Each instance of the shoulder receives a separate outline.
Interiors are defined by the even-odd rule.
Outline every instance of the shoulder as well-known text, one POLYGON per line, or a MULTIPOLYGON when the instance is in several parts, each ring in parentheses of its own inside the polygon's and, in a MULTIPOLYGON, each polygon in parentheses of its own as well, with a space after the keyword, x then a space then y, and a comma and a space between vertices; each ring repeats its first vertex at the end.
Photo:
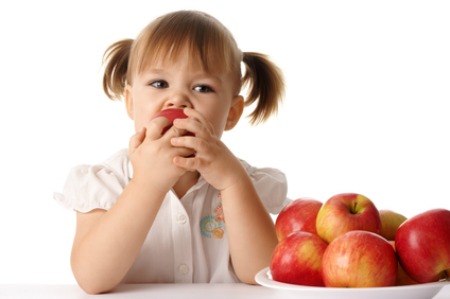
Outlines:
POLYGON ((129 180, 129 161, 126 150, 120 150, 101 163, 89 165, 84 164, 73 167, 68 174, 64 188, 62 193, 55 193, 54 198, 68 208, 82 212, 86 212, 98 208, 107 210, 113 205, 125 186, 129 180))
POLYGON ((252 166, 244 160, 240 160, 242 165, 243 165, 252 181, 258 194, 267 210, 273 214, 277 214, 286 205, 289 200, 287 197, 287 192, 288 188, 286 175, 279 169, 267 167, 261 168, 252 166))
POLYGON ((247 162, 243 160, 239 160, 244 167, 249 175, 252 179, 253 180, 257 180, 263 178, 270 178, 275 181, 277 181, 281 183, 286 182, 286 177, 284 173, 280 170, 276 168, 264 167, 265 168, 256 167, 251 165, 247 162))
POLYGON ((131 169, 130 162, 127 149, 122 149, 114 154, 103 162, 100 166, 111 172, 124 181, 124 184, 126 184, 131 176, 131 169))
POLYGON ((94 164, 86 164, 78 165, 72 168, 69 174, 69 178, 72 177, 76 180, 90 180, 97 181, 93 178, 101 179, 99 180, 109 181, 111 177, 119 181, 122 186, 126 185, 129 179, 129 172, 130 172, 128 155, 127 154, 127 150, 123 149, 115 153, 104 161, 100 163, 94 164))

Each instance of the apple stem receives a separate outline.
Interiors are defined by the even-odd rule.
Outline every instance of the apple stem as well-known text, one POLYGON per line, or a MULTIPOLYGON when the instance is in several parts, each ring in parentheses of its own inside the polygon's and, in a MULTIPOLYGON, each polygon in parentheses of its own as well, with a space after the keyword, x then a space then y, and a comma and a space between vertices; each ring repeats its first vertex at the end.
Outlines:
POLYGON ((357 202, 354 202, 352 206, 350 207, 350 211, 352 214, 356 214, 358 213, 357 208, 357 202))

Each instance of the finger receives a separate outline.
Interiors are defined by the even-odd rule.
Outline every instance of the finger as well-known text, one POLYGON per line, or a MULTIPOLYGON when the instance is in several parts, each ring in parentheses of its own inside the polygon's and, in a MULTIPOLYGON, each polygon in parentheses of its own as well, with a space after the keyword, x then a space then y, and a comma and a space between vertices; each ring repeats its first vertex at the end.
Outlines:
POLYGON ((186 138, 189 139, 195 139, 195 137, 187 136, 183 136, 185 137, 174 137, 170 139, 170 143, 173 147, 173 148, 177 150, 176 154, 177 156, 188 157, 192 157, 196 156, 197 151, 192 147, 188 145, 193 143, 192 141, 188 142, 182 140, 186 138), (187 146, 183 145, 186 144, 187 146))
POLYGON ((196 152, 191 149, 187 148, 177 148, 175 152, 174 151, 174 156, 175 156, 186 158, 190 158, 195 157, 196 152))
POLYGON ((202 123, 197 120, 191 119, 176 119, 174 122, 174 129, 178 129, 185 133, 181 135, 184 136, 195 136, 200 138, 207 139, 209 136, 214 135, 212 127, 209 123, 202 123))
POLYGON ((155 140, 159 139, 163 135, 166 130, 170 128, 171 124, 171 123, 167 118, 161 117, 157 117, 152 120, 144 126, 146 129, 146 133, 145 137, 151 140, 155 140))
POLYGON ((175 165, 188 171, 195 171, 199 168, 198 166, 199 160, 195 156, 193 157, 187 157, 177 156, 173 158, 173 162, 175 165))
POLYGON ((188 118, 195 120, 199 123, 202 124, 209 129, 210 129, 211 133, 213 131, 213 127, 210 121, 202 114, 196 110, 195 110, 191 108, 186 108, 182 111, 184 111, 187 116, 188 114, 188 118))
POLYGON ((195 136, 183 136, 181 137, 175 137, 170 139, 170 142, 172 146, 179 147, 183 147, 191 149, 196 152, 207 152, 209 151, 211 147, 211 143, 206 141, 206 140, 199 138, 195 136))
POLYGON ((195 143, 195 137, 188 136, 184 136, 182 137, 174 137, 170 139, 170 141, 171 145, 177 147, 181 147, 193 149, 196 150, 194 149, 195 143))
POLYGON ((130 152, 133 152, 136 148, 140 146, 145 138, 146 132, 146 128, 144 127, 139 131, 137 132, 130 138, 129 147, 130 152))
POLYGON ((183 109, 183 112, 189 117, 187 118, 191 117, 193 119, 197 119, 201 121, 205 121, 206 120, 202 114, 196 110, 192 108, 187 107, 183 109))
POLYGON ((170 140, 171 138, 185 136, 194 136, 195 134, 185 129, 177 127, 173 125, 162 135, 164 135, 163 138, 170 140))
POLYGON ((183 129, 193 134, 202 138, 206 137, 208 135, 214 135, 214 130, 212 125, 202 114, 195 110, 190 108, 185 108, 184 110, 186 115, 190 117, 183 119, 178 119, 174 120, 174 127, 179 129, 183 129))

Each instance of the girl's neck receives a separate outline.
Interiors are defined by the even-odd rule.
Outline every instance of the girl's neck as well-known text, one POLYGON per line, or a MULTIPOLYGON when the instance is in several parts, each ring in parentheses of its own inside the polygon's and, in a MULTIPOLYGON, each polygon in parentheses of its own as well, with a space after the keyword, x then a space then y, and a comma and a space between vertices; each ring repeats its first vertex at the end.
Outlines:
POLYGON ((199 174, 198 172, 188 172, 181 176, 180 178, 175 184, 173 187, 173 190, 180 200, 184 195, 185 195, 188 190, 198 182, 199 174))

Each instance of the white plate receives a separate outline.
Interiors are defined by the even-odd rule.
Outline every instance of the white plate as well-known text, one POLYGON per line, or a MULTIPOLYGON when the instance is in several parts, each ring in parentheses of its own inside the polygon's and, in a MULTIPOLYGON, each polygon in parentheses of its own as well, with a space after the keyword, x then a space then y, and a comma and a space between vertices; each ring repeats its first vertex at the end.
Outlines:
POLYGON ((286 291, 285 295, 291 294, 298 298, 340 299, 423 299, 432 299, 445 285, 449 285, 450 281, 420 284, 408 286, 381 287, 375 288, 341 288, 319 287, 311 287, 285 283, 274 281, 271 276, 269 268, 265 268, 257 273, 255 278, 257 283, 265 287, 286 291))

